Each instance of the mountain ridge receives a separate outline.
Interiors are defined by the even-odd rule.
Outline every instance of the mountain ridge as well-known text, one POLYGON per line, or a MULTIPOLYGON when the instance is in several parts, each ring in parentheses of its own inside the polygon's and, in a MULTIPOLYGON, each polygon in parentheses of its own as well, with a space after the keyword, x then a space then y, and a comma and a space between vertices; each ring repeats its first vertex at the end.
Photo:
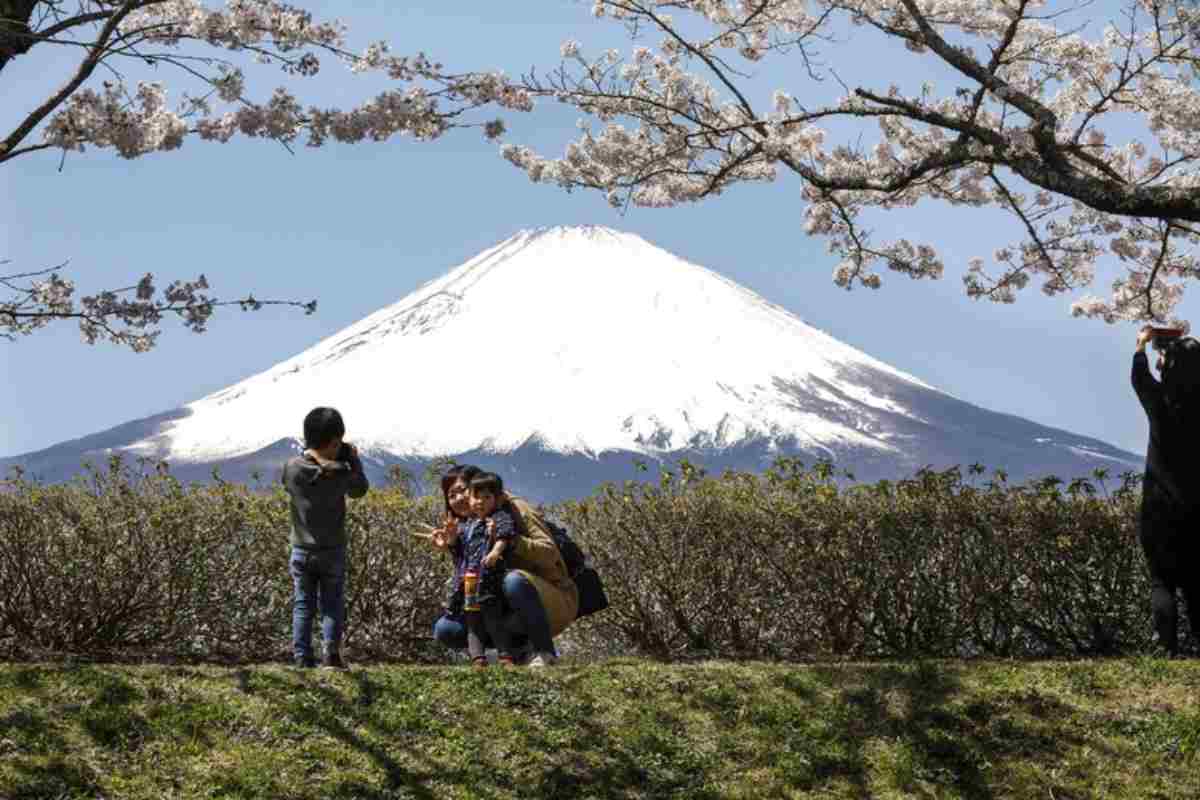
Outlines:
POLYGON ((894 477, 919 467, 981 462, 1019 475, 1054 469, 1079 475, 1103 464, 1140 469, 1140 457, 1103 442, 976 407, 836 339, 792 313, 718 273, 674 256, 639 237, 600 226, 526 229, 270 368, 181 407, 34 453, 0 460, 0 466, 18 464, 53 481, 67 476, 71 460, 113 452, 164 460, 186 473, 269 471, 298 447, 300 421, 311 406, 332 405, 343 411, 349 432, 377 474, 394 464, 411 465, 470 454, 503 467, 534 496, 558 496, 549 473, 597 476, 596 463, 607 463, 613 480, 634 476, 617 461, 685 459, 741 469, 762 469, 777 455, 829 459, 866 477, 894 477))

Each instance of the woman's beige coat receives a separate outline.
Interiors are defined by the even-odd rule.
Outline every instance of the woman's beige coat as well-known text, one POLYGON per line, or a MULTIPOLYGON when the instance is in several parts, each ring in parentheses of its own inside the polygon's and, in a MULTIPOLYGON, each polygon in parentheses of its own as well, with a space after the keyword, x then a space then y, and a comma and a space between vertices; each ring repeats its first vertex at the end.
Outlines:
POLYGON ((519 533, 514 551, 509 558, 509 566, 523 574, 535 587, 547 614, 552 636, 557 636, 576 619, 578 608, 578 590, 573 580, 569 577, 566 566, 556 544, 543 519, 528 502, 518 497, 509 497, 519 533))

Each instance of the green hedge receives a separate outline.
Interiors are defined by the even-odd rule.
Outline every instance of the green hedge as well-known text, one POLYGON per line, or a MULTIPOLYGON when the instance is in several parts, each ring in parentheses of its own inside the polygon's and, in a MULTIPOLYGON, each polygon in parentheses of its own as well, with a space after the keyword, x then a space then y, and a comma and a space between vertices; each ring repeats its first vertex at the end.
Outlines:
POLYGON ((1148 581, 1135 528, 1140 496, 1137 476, 1127 475, 1109 492, 1105 473, 1064 486, 1056 477, 1012 487, 1001 473, 984 482, 981 467, 943 472, 922 471, 907 480, 839 488, 827 464, 808 471, 785 459, 764 475, 730 474, 710 479, 687 467, 663 474, 657 482, 605 487, 593 497, 563 505, 561 517, 585 542, 606 581, 613 607, 577 634, 596 650, 635 650, 669 659, 701 654, 785 659, 972 656, 1053 657, 1144 651, 1151 649, 1148 581))
MULTIPOLYGON (((955 656, 1054 657, 1149 651, 1152 646, 1146 573, 1137 539, 1138 477, 1126 474, 1110 489, 1103 474, 1065 486, 1055 478, 1009 486, 1000 472, 986 480, 979 469, 919 472, 909 480, 840 486, 828 464, 808 470, 784 458, 766 473, 707 476, 685 463, 650 480, 603 487, 590 497, 546 509, 569 528, 597 564, 613 606, 567 631, 562 647, 577 654, 634 653, 669 659, 700 657, 787 659, 955 656)), ((287 570, 287 496, 226 483, 185 487, 161 469, 136 469, 115 460, 74 484, 44 486, 14 477, 0 498, 0 660, 68 655, 100 659, 272 660, 288 657, 291 585, 287 570)), ((349 503, 350 546, 346 648, 357 659, 426 660, 440 656, 428 636, 444 595, 449 563, 408 532, 437 519, 441 498, 415 498, 393 486, 349 503)))
MULTIPOLYGON (((280 489, 267 493, 228 483, 185 487, 163 471, 137 472, 115 459, 105 471, 92 471, 88 481, 42 487, 17 478, 0 497, 0 584, 10 589, 0 593, 0 660, 66 654, 106 659, 143 658, 256 661, 290 657, 291 590, 287 568, 289 527, 286 495, 280 489)), ((444 595, 447 564, 422 541, 409 535, 418 522, 433 523, 440 509, 429 499, 412 501, 398 491, 371 491, 368 501, 350 501, 347 526, 350 537, 346 643, 358 656, 376 659, 427 659, 434 654, 428 633, 444 595)))

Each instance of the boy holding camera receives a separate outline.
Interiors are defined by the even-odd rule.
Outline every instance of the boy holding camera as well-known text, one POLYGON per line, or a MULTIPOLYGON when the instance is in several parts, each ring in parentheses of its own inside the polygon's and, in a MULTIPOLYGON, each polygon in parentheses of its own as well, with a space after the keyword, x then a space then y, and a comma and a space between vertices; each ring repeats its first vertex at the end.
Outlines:
POLYGON ((345 531, 346 497, 362 498, 370 486, 355 448, 343 440, 345 428, 341 415, 334 408, 318 407, 309 412, 303 423, 305 451, 285 464, 281 480, 289 496, 291 524, 291 553, 289 565, 294 586, 293 607, 293 660, 298 668, 310 668, 316 665, 311 643, 313 617, 318 605, 322 618, 323 652, 322 667, 334 669, 345 668, 339 652, 344 622, 344 598, 347 540, 345 531))

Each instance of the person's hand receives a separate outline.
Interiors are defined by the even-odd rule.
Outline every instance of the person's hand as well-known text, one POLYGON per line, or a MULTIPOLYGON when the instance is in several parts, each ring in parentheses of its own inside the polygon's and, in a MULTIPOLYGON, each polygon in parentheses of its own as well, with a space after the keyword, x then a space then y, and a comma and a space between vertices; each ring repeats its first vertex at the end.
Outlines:
POLYGON ((307 457, 315 462, 321 468, 323 472, 336 471, 340 462, 333 460, 327 459, 322 456, 314 449, 305 449, 303 454, 307 457))
POLYGON ((337 457, 333 459, 322 459, 320 462, 323 471, 329 474, 354 471, 350 458, 357 458, 358 453, 356 447, 352 444, 347 442, 343 442, 337 453, 337 457))
POLYGON ((443 519, 443 524, 441 529, 435 529, 431 540, 436 548, 445 549, 452 545, 458 538, 457 522, 451 515, 447 514, 443 519))
POLYGON ((502 554, 493 548, 482 560, 483 565, 488 568, 493 568, 500 559, 502 554))
POLYGON ((319 469, 318 474, 314 477, 318 478, 325 477, 333 472, 332 465, 337 462, 328 461, 312 449, 306 449, 303 453, 304 456, 315 462, 319 469))
POLYGON ((1144 352, 1145 347, 1153 338, 1152 330, 1151 326, 1144 326, 1139 332, 1137 337, 1136 348, 1138 352, 1144 352))

